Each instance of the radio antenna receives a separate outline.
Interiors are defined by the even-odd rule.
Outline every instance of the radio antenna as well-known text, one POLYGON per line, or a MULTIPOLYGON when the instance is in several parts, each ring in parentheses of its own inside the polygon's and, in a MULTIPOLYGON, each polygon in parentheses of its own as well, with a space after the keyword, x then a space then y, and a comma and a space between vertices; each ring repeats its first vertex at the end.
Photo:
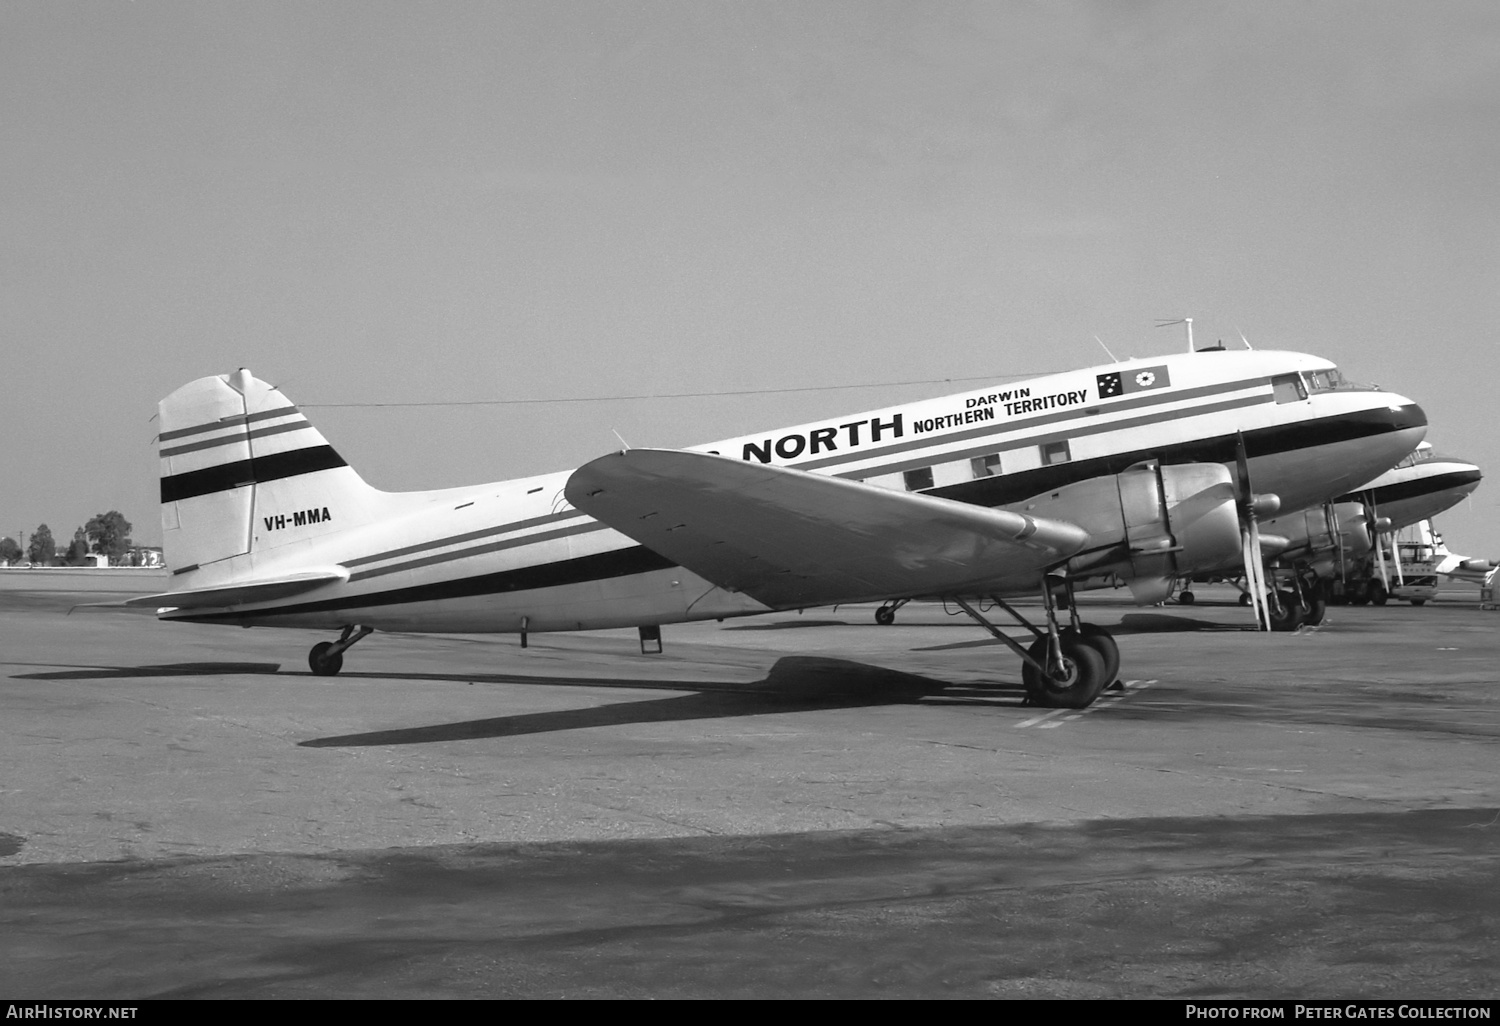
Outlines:
POLYGON ((1093 337, 1104 350, 1112 362, 1118 362, 1118 359, 1102 341, 1096 333, 1093 337))
POLYGON ((1187 332, 1187 351, 1191 354, 1194 350, 1194 346, 1192 330, 1193 317, 1165 320, 1158 320, 1156 327, 1165 327, 1180 324, 1185 324, 1187 332))

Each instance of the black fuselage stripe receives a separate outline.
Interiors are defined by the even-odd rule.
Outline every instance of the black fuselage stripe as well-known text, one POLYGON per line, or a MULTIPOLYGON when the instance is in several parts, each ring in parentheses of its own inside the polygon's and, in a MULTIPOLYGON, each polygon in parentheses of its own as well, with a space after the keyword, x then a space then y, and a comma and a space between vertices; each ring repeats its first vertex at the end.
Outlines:
MULTIPOLYGON (((1478 484, 1483 477, 1479 470, 1453 472, 1384 486, 1369 490, 1377 506, 1381 503, 1435 494, 1444 491, 1478 484)), ((1365 491, 1340 497, 1339 501, 1363 501, 1365 491)))
POLYGON ((252 458, 161 478, 161 500, 164 504, 258 483, 264 483, 314 472, 348 466, 331 446, 323 445, 252 458))
MULTIPOLYGON (((1235 464, 1236 458, 1236 434, 1225 435, 1108 455, 924 490, 922 494, 934 495, 979 505, 994 506, 1010 504, 1090 478, 1121 473, 1134 464, 1154 459, 1166 464, 1199 463, 1235 464)), ((1385 408, 1256 430, 1244 434, 1247 457, 1256 458, 1375 436, 1425 425, 1425 418, 1417 413, 1405 415, 1385 408)))
POLYGON ((447 600, 533 590, 591 582, 673 568, 674 563, 644 546, 632 546, 591 555, 471 577, 437 582, 381 592, 244 612, 230 612, 171 618, 198 621, 236 620, 371 608, 401 604, 447 600))
MULTIPOLYGON (((898 462, 835 475, 840 477, 864 479, 971 458, 1010 451, 1119 430, 1125 430, 1193 416, 1224 412, 1270 402, 1273 398, 1269 394, 1245 397, 1193 408, 1189 410, 1162 412, 1111 423, 1081 423, 1067 430, 1018 439, 1009 439, 990 436, 984 444, 962 450, 928 453, 898 462)), ((945 443, 953 439, 942 439, 945 443)))
MULTIPOLYGON (((1186 389, 1155 392, 1132 399, 1106 400, 1100 405, 1008 421, 997 427, 993 424, 951 433, 939 437, 927 436, 884 447, 876 455, 883 457, 932 446, 977 438, 1019 434, 1045 426, 1072 421, 1083 423, 1086 417, 1099 426, 1088 431, 1107 431, 1154 421, 1215 411, 1219 405, 1207 405, 1185 410, 1166 411, 1154 417, 1132 419, 1127 421, 1099 422, 1092 420, 1125 411, 1214 396, 1254 388, 1269 389, 1268 379, 1260 377, 1251 379, 1186 389)), ((837 455, 788 464, 804 470, 818 469, 871 458, 870 452, 848 452, 837 455)), ((1242 401, 1244 405, 1272 401, 1272 392, 1265 391, 1242 401)), ((1028 444, 1036 440, 1028 438, 1021 440, 1028 444)), ((862 470, 860 474, 869 476, 869 472, 862 470)))
POLYGON ((570 511, 542 516, 433 540, 354 559, 343 561, 342 565, 350 568, 447 546, 513 532, 573 518, 581 518, 586 515, 574 509, 570 511))
POLYGON ((254 441, 265 437, 300 430, 309 429, 313 426, 302 417, 293 422, 261 428, 226 436, 189 443, 174 447, 161 449, 159 455, 163 458, 249 441, 254 441))
POLYGON ((507 539, 452 552, 442 553, 381 567, 356 572, 348 578, 352 582, 442 563, 464 559, 532 544, 595 531, 605 527, 595 521, 584 524, 507 539))

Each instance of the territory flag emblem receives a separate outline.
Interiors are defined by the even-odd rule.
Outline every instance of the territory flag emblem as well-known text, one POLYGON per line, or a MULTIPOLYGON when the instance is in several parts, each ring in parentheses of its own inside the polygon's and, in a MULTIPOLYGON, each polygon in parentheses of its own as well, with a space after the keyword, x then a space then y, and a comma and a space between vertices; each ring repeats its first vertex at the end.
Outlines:
POLYGON ((1171 384, 1166 364, 1129 371, 1118 371, 1097 375, 1096 380, 1099 398, 1108 398, 1167 387, 1171 384))

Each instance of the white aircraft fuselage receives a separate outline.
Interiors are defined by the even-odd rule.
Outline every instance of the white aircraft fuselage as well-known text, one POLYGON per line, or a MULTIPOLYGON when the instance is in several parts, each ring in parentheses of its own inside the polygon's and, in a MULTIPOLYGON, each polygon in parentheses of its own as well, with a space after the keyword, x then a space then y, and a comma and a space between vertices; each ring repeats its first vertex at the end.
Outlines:
MULTIPOLYGON (((726 591, 569 505, 563 493, 572 471, 440 491, 387 493, 366 486, 285 396, 244 372, 189 383, 162 403, 162 495, 166 553, 181 606, 160 595, 163 619, 333 629, 358 624, 381 630, 467 633, 578 630, 677 622, 766 612, 768 607, 742 593, 726 591), (226 417, 225 410, 236 394, 243 396, 243 413, 226 417), (236 583, 249 580, 272 582, 238 594, 236 583)), ((1016 511, 1066 485, 1119 473, 1143 461, 1234 465, 1241 436, 1255 493, 1276 493, 1283 512, 1318 505, 1370 481, 1413 450, 1425 432, 1426 416, 1412 400, 1389 392, 1342 384, 1332 363, 1314 356, 1274 351, 1213 351, 1134 360, 997 386, 693 446, 693 451, 1016 511)))

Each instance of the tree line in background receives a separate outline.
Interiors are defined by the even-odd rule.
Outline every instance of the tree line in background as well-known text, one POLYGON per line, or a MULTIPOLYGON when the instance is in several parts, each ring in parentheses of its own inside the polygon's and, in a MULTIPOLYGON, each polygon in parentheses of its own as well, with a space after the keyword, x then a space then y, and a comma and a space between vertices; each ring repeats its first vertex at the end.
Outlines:
POLYGON ((27 561, 35 565, 83 565, 90 553, 107 556, 111 565, 131 565, 133 545, 130 537, 132 526, 119 511, 113 511, 97 514, 75 531, 71 543, 64 549, 60 550, 48 525, 43 524, 33 531, 25 550, 11 537, 0 538, 0 563, 14 564, 27 561))

